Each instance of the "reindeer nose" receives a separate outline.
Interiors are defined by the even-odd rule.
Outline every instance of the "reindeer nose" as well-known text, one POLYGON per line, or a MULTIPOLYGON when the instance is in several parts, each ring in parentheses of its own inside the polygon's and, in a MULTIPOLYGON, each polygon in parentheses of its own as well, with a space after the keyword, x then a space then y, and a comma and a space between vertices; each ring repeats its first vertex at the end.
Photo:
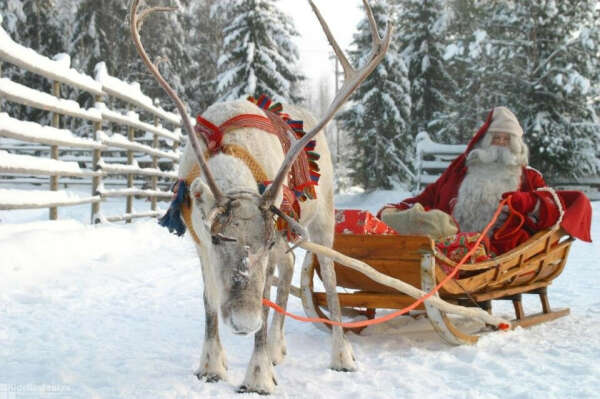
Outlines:
POLYGON ((231 315, 231 326, 234 333, 240 335, 246 335, 254 333, 258 331, 262 326, 262 318, 260 313, 257 315, 252 315, 251 312, 233 312, 231 315))

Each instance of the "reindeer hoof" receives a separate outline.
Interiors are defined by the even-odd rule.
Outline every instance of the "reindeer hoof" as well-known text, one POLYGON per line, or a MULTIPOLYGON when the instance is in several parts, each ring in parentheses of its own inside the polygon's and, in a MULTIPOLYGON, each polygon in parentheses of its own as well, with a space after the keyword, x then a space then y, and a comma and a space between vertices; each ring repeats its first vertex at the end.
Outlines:
POLYGON ((237 393, 256 393, 260 395, 265 396, 270 395, 270 392, 269 392, 262 390, 250 390, 247 386, 243 385, 238 388, 237 393))
POLYGON ((333 368, 332 366, 331 370, 339 372, 354 372, 355 370, 356 369, 344 368, 333 368))
POLYGON ((209 373, 206 373, 202 374, 195 374, 197 378, 199 381, 203 381, 207 383, 215 383, 220 381, 224 379, 223 378, 217 374, 209 373))

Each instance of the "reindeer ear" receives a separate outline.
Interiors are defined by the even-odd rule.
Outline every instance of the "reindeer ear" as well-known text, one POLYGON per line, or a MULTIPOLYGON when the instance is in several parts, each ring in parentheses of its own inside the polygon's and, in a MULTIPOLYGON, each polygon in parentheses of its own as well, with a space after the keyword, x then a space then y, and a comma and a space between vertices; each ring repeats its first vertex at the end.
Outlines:
POLYGON ((196 204, 206 218, 207 213, 215 206, 215 199, 213 194, 207 184, 202 181, 201 178, 196 178, 193 182, 190 188, 190 195, 194 204, 196 204))

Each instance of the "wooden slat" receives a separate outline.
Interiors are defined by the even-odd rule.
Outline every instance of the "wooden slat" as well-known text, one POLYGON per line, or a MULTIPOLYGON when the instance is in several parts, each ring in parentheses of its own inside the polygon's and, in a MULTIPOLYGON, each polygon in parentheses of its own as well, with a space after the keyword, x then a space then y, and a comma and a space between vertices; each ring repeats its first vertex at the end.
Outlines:
MULTIPOLYGON (((6 114, 0 114, 0 136, 32 143, 36 143, 50 145, 57 145, 63 147, 89 149, 104 148, 102 144, 89 139, 81 138, 73 135, 69 130, 57 129, 32 122, 22 121, 11 117, 6 114)), ((8 149, 20 151, 49 151, 49 147, 40 146, 16 145, 3 145, 1 149, 8 149)))
POLYGON ((99 175, 102 172, 95 172, 88 170, 82 169, 75 163, 49 159, 44 159, 27 155, 19 155, 0 152, 0 173, 6 174, 7 173, 35 175, 56 176, 70 176, 87 177, 99 175))
MULTIPOLYGON (((54 207, 71 206, 85 204, 97 203, 102 200, 100 196, 84 197, 76 197, 69 199, 52 200, 42 201, 36 200, 34 193, 30 190, 22 190, 23 192, 18 201, 7 201, 2 198, 2 190, 0 190, 0 210, 15 210, 38 209, 54 207)), ((15 190, 10 190, 14 192, 15 190)))
MULTIPOLYGON (((471 293, 478 292, 485 288, 494 277, 496 273, 495 269, 491 269, 480 273, 475 276, 459 280, 458 282, 455 280, 450 280, 442 287, 442 294, 446 293, 456 295, 460 295, 465 293, 465 291, 471 293)), ((446 275, 439 266, 436 269, 436 280, 439 282, 445 279, 446 275)))
POLYGON ((175 161, 179 159, 179 154, 172 152, 167 152, 159 150, 156 150, 149 146, 141 144, 128 140, 122 136, 108 136, 102 132, 98 132, 100 141, 107 146, 121 148, 134 151, 143 152, 150 155, 155 155, 161 157, 167 158, 175 161))
POLYGON ((368 263, 367 259, 392 260, 420 260, 423 252, 426 251, 433 252, 433 241, 427 237, 422 236, 378 235, 366 235, 336 234, 333 247, 336 250, 348 256, 363 260, 368 263))
POLYGON ((57 99, 53 96, 47 93, 39 91, 17 83, 13 82, 6 78, 0 78, 0 96, 12 102, 51 112, 55 112, 64 115, 70 116, 95 122, 100 121, 102 117, 99 111, 92 109, 88 110, 80 108, 78 104, 72 100, 57 99))
POLYGON ((570 309, 566 308, 553 311, 549 313, 540 313, 524 317, 520 320, 516 320, 511 322, 513 328, 520 327, 525 328, 533 326, 539 324, 557 319, 565 316, 570 313, 570 309))
POLYGON ((421 161, 421 166, 423 170, 434 170, 445 169, 450 165, 450 161, 421 161))
POLYGON ((176 179, 178 175, 176 172, 161 171, 160 169, 148 168, 141 168, 137 166, 133 165, 115 164, 111 164, 101 163, 99 166, 105 174, 128 174, 139 175, 152 176, 163 177, 171 179, 176 179))
MULTIPOLYGON (((360 292, 356 293, 338 293, 341 307, 358 307, 378 309, 402 309, 414 303, 415 299, 403 294, 387 294, 367 292, 360 292)), ((327 306, 326 292, 317 292, 313 294, 318 306, 327 306)), ((421 305, 415 309, 424 309, 425 306, 421 305)))
POLYGON ((33 50, 16 43, 7 35, 3 34, 0 43, 0 59, 33 73, 44 77, 51 81, 57 81, 85 91, 93 95, 99 95, 103 94, 101 85, 90 77, 80 73, 73 69, 63 66, 60 62, 54 61, 37 53, 33 50), (47 65, 48 63, 55 64, 54 68, 48 69, 44 68, 43 65, 47 65))
MULTIPOLYGON (((115 89, 109 84, 103 84, 103 91, 109 95, 115 97, 155 115, 166 121, 178 126, 182 123, 179 115, 163 110, 162 108, 156 107, 148 103, 140 101, 138 97, 129 95, 125 92, 115 89)), ((119 80, 113 77, 109 77, 109 79, 114 79, 118 81, 119 80)), ((125 82, 119 81, 120 85, 125 82)))
POLYGON ((423 184, 430 184, 435 182, 441 175, 442 174, 428 175, 425 174, 420 176, 420 182, 423 184))
POLYGON ((481 302, 500 298, 526 292, 535 290, 541 288, 547 287, 551 282, 541 282, 524 286, 495 290, 478 294, 472 294, 472 296, 477 302, 481 302))
POLYGON ((181 141, 181 137, 177 134, 166 129, 159 127, 137 120, 131 119, 124 115, 122 115, 117 112, 106 109, 102 109, 102 115, 105 120, 111 122, 134 128, 138 130, 149 132, 153 133, 165 138, 175 141, 181 141))
POLYGON ((140 218, 155 217, 159 217, 163 215, 165 211, 156 211, 144 212, 129 214, 120 215, 105 217, 104 220, 108 222, 116 222, 130 220, 140 218))
MULTIPOLYGON (((387 275, 401 280, 420 289, 420 261, 414 261, 367 259, 369 260, 361 259, 378 271, 387 275)), ((339 264, 335 263, 336 279, 338 286, 353 289, 359 289, 373 292, 386 293, 398 293, 393 288, 382 285, 375 282, 363 274, 359 272, 339 264)), ((320 270, 318 267, 317 271, 320 275, 320 270)))
POLYGON ((162 191, 146 190, 134 188, 125 188, 127 189, 105 190, 101 190, 100 193, 102 197, 121 197, 132 196, 150 197, 155 196, 161 198, 170 198, 174 195, 170 192, 162 191))

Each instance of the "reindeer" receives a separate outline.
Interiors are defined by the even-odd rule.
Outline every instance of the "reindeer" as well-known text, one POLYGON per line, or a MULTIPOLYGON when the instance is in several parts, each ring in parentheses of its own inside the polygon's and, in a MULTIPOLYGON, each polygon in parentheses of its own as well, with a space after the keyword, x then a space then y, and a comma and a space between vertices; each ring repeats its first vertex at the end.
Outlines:
MULTIPOLYGON (((316 138, 316 151, 320 153, 321 179, 317 189, 317 200, 302 202, 300 224, 305 227, 311 240, 324 246, 332 247, 334 234, 333 174, 330 154, 322 130, 351 94, 382 60, 389 45, 392 28, 387 28, 383 38, 379 35, 368 1, 363 0, 370 22, 373 40, 373 49, 369 60, 365 66, 355 71, 330 32, 329 28, 313 2, 309 2, 344 69, 345 82, 322 119, 318 122, 305 110, 288 104, 283 108, 295 119, 304 120, 307 133, 300 140, 290 135, 291 147, 286 154, 277 139, 257 128, 238 129, 228 133, 223 140, 241 146, 254 156, 272 182, 261 195, 248 165, 232 155, 219 154, 206 160, 207 145, 197 138, 183 103, 150 60, 141 42, 139 32, 146 17, 156 11, 173 11, 172 7, 147 7, 140 11, 139 0, 132 0, 130 11, 131 34, 139 54, 147 67, 175 103, 189 137, 179 169, 179 177, 184 180, 197 164, 202 174, 190 185, 191 211, 191 228, 198 238, 196 249, 200 259, 204 283, 205 337, 199 366, 195 373, 198 378, 210 382, 226 379, 226 359, 219 337, 219 316, 238 335, 254 334, 254 348, 240 392, 273 393, 276 384, 273 365, 280 363, 287 352, 283 330, 284 316, 275 314, 267 339, 268 308, 262 306, 262 298, 269 298, 272 278, 276 265, 279 276, 276 302, 282 309, 286 307, 293 273, 294 257, 282 235, 275 231, 273 216, 283 214, 275 207, 282 199, 282 186, 286 183, 292 164, 309 141, 316 138)), ((201 116, 216 125, 240 114, 264 115, 263 111, 246 100, 213 104, 201 116)), ((334 327, 330 368, 340 371, 352 371, 356 369, 355 357, 341 327, 334 327)), ((333 261, 318 254, 332 319, 341 321, 341 310, 337 295, 333 261)), ((304 261, 305 268, 312 259, 308 252, 304 261)))

